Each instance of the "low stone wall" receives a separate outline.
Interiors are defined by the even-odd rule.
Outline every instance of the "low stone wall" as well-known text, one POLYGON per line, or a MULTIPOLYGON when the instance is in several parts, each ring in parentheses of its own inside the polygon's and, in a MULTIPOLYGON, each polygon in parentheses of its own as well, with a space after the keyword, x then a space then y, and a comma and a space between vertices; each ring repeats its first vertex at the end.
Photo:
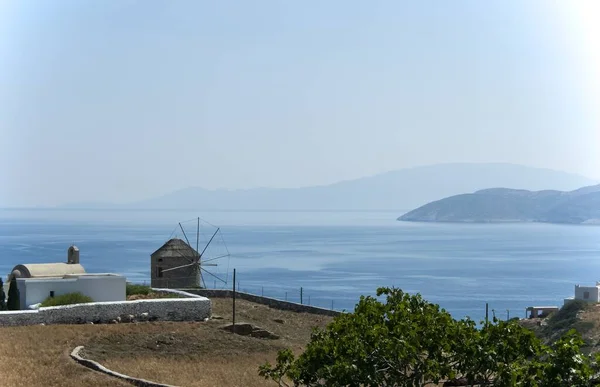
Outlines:
POLYGON ((136 386, 141 387, 176 387, 170 385, 149 381, 144 379, 136 378, 113 371, 103 366, 99 363, 92 360, 86 359, 80 356, 80 352, 85 347, 81 346, 77 346, 71 353, 71 358, 81 365, 116 378, 124 380, 136 386))
POLYGON ((202 321, 211 317, 211 302, 207 298, 190 295, 189 298, 172 298, 114 302, 104 302, 79 304, 41 308, 34 310, 12 311, 0 311, 0 326, 12 326, 46 324, 71 324, 94 323, 108 323, 116 321, 130 321, 132 318, 137 321, 202 321))
MULTIPOLYGON (((297 303, 279 300, 272 298, 236 291, 236 298, 260 304, 267 305, 272 308, 282 310, 287 310, 296 312, 332 316, 336 316, 342 313, 342 312, 316 307, 297 303)), ((230 290, 204 289, 185 289, 186 292, 210 298, 232 298, 234 292, 230 290)))

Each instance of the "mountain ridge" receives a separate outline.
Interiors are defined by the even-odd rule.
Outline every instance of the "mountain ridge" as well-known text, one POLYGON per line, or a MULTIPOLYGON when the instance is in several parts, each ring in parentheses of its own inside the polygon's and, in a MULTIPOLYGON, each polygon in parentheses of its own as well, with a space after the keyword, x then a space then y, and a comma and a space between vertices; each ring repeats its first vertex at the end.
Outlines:
MULTIPOLYGON (((509 186, 513 188, 536 189, 572 189, 595 183, 592 179, 571 173, 504 163, 450 163, 423 166, 397 170, 357 179, 346 180, 328 184, 296 188, 209 189, 194 187, 183 188, 153 198, 115 205, 102 205, 97 208, 140 209, 257 210, 402 210, 419 206, 431 201, 463 192, 471 192, 493 186, 509 186)), ((60 208, 77 208, 72 205, 67 205, 60 208)))

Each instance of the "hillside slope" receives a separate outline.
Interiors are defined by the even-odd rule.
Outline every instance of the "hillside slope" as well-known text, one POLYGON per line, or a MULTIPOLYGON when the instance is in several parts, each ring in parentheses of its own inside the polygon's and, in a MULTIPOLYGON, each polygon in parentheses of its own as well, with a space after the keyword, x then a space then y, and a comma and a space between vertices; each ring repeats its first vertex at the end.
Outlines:
POLYGON ((522 319, 519 324, 532 330, 544 343, 549 344, 557 340, 571 329, 576 330, 582 337, 585 343, 582 349, 585 353, 595 353, 600 351, 600 304, 593 304, 580 301, 574 301, 562 307, 558 312, 552 314, 547 318, 542 320, 538 319, 522 319))
POLYGON ((480 190, 471 194, 463 194, 453 196, 426 204, 399 217, 400 221, 438 222, 538 222, 577 224, 600 223, 600 184, 566 192, 551 190, 537 191, 517 190, 501 188, 480 190))

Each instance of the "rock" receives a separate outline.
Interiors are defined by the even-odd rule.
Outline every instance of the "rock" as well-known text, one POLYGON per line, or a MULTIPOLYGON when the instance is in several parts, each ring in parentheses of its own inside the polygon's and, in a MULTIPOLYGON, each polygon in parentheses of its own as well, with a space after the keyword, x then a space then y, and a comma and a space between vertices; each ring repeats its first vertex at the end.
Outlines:
POLYGON ((239 323, 235 325, 235 327, 231 324, 223 327, 222 329, 241 335, 245 336, 249 336, 259 338, 275 339, 279 339, 279 337, 273 333, 259 327, 256 327, 248 323, 239 323))
POLYGON ((90 325, 94 325, 94 322, 91 321, 87 323, 90 325))
POLYGON ((121 318, 119 315, 116 319, 116 320, 119 324, 121 322, 121 318))
POLYGON ((276 335, 271 332, 268 331, 263 329, 255 329, 250 335, 253 337, 271 339, 279 339, 279 336, 276 335))
POLYGON ((134 321, 135 317, 136 316, 132 315, 128 314, 130 315, 126 315, 120 316, 119 315, 118 320, 122 322, 130 323, 134 321))
POLYGON ((233 324, 228 325, 222 328, 225 330, 238 334, 246 336, 244 335, 250 335, 254 329, 254 328, 251 324, 245 323, 237 323, 234 328, 233 324))
POLYGON ((274 319, 273 321, 277 323, 284 324, 284 320, 282 319, 274 319))
POLYGON ((224 318, 221 316, 217 315, 213 315, 212 314, 211 319, 217 320, 221 320, 224 318))
POLYGON ((112 324, 116 324, 119 322, 116 320, 111 320, 110 323, 112 324))
POLYGON ((205 322, 209 321, 209 318, 204 318, 203 322, 204 321, 205 322))

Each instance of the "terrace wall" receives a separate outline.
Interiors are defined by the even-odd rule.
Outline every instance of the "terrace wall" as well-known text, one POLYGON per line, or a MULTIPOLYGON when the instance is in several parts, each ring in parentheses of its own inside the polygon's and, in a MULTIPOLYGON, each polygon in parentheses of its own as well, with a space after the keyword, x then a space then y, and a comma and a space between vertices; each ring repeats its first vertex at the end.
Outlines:
POLYGON ((39 308, 35 310, 9 311, 0 311, 0 326, 12 326, 46 324, 71 324, 94 323, 108 323, 125 319, 130 320, 132 316, 135 321, 202 321, 211 317, 211 301, 207 298, 190 294, 181 294, 184 298, 173 298, 138 300, 134 301, 102 302, 77 304, 61 306, 39 308))

